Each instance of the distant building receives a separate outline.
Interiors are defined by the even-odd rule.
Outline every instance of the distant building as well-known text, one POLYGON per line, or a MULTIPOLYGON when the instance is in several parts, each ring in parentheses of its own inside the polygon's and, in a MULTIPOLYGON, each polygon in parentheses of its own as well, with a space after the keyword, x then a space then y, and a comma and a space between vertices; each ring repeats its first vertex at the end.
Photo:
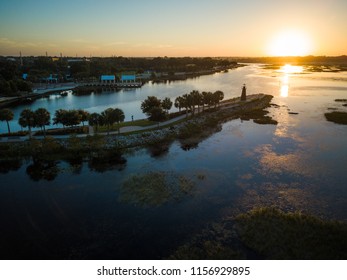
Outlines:
POLYGON ((46 78, 40 79, 43 81, 49 83, 57 83, 58 81, 58 75, 56 74, 50 74, 50 76, 46 78))
POLYGON ((124 83, 135 83, 136 81, 136 75, 134 74, 122 74, 121 77, 121 82, 124 83))
POLYGON ((111 84, 115 83, 116 79, 115 80, 115 75, 102 75, 100 78, 100 82, 104 84, 111 84))

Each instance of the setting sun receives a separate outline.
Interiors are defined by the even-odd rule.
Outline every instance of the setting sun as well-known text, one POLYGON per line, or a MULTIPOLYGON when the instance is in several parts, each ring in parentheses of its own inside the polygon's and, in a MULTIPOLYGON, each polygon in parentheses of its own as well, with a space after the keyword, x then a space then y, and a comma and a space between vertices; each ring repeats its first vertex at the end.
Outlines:
POLYGON ((269 46, 269 55, 274 56, 300 56, 309 55, 311 51, 311 44, 309 38, 304 34, 298 31, 287 31, 280 34, 273 39, 269 46))

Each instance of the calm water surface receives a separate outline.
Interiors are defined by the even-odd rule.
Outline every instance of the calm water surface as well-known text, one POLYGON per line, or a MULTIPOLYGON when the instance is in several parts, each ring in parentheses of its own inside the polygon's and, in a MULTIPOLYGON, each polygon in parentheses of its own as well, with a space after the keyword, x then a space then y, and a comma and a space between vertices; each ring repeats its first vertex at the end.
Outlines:
POLYGON ((158 259, 167 257, 210 224, 259 206, 275 206, 286 211, 301 211, 323 217, 347 221, 347 172, 347 127, 327 122, 323 114, 333 108, 346 111, 342 104, 335 102, 335 98, 347 98, 347 73, 320 73, 296 74, 261 69, 257 64, 225 73, 201 77, 197 79, 161 85, 147 85, 135 91, 103 94, 99 96, 68 97, 50 101, 37 101, 31 106, 46 106, 51 110, 67 106, 70 101, 73 109, 77 100, 79 108, 100 111, 109 106, 117 104, 127 112, 142 117, 137 111, 143 96, 151 95, 175 97, 193 89, 214 91, 220 89, 229 97, 239 95, 242 84, 246 82, 249 93, 263 92, 275 95, 273 102, 281 107, 272 107, 269 114, 279 121, 278 125, 258 125, 250 121, 233 120, 224 124, 220 131, 201 141, 196 148, 184 151, 178 142, 174 142, 166 153, 154 157, 150 150, 143 149, 126 156, 128 162, 123 166, 111 166, 103 170, 97 169, 89 163, 71 164, 64 162, 55 162, 51 174, 39 176, 31 171, 33 164, 30 160, 0 169, 0 219, 1 223, 0 246, 2 258, 25 258, 158 259), (134 174, 141 175, 150 172, 163 172, 173 180, 184 178, 194 185, 186 192, 177 190, 163 194, 162 189, 129 188, 126 183, 134 174))

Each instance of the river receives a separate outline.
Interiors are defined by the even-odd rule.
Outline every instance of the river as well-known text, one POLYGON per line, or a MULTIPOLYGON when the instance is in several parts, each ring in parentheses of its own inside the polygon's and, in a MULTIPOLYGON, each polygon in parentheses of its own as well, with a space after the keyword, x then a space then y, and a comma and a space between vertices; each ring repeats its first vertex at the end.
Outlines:
MULTIPOLYGON (((45 107, 52 111, 59 108, 81 108, 93 112, 116 106, 123 109, 128 119, 132 113, 137 119, 143 117, 139 110, 140 102, 148 95, 172 98, 195 89, 202 91, 222 90, 227 98, 241 94, 241 86, 246 83, 248 93, 266 93, 274 95, 273 103, 278 105, 269 109, 271 115, 278 121, 278 125, 259 125, 249 121, 234 120, 224 123, 220 131, 201 141, 192 150, 182 149, 179 142, 173 142, 165 152, 158 155, 145 148, 126 155, 127 163, 98 168, 89 162, 70 163, 62 161, 54 163, 49 172, 37 173, 33 161, 27 160, 0 167, 0 220, 1 224, 0 245, 2 258, 77 259, 156 259, 167 258, 179 247, 211 225, 255 207, 274 206, 285 211, 300 211, 325 218, 347 221, 347 172, 347 127, 326 121, 324 113, 334 110, 347 111, 343 104, 333 100, 347 98, 347 72, 307 73, 295 68, 286 67, 281 70, 264 69, 259 65, 250 65, 234 70, 189 80, 156 85, 148 84, 140 89, 80 97, 74 96, 49 100, 44 99, 34 102, 31 108, 45 107), (158 178, 154 183, 147 180, 148 174, 158 178)), ((15 107, 16 115, 24 107, 15 107)))

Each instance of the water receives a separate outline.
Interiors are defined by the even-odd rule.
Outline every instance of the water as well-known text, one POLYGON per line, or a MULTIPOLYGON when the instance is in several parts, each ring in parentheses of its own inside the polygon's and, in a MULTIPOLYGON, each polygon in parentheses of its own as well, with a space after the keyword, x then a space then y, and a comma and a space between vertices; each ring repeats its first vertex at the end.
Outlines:
MULTIPOLYGON (((0 176, 0 219, 1 223, 0 244, 2 258, 24 258, 155 259, 166 258, 210 224, 219 222, 224 218, 261 206, 275 206, 286 211, 300 211, 326 218, 347 221, 347 193, 345 168, 347 164, 347 127, 325 121, 324 115, 331 107, 347 111, 345 107, 333 100, 347 97, 347 73, 321 73, 299 74, 263 70, 256 64, 227 73, 206 76, 193 80, 162 85, 148 85, 133 92, 125 92, 100 95, 101 100, 106 103, 107 98, 130 98, 135 103, 141 102, 139 95, 176 96, 193 89, 213 91, 219 89, 223 90, 227 98, 240 94, 242 84, 247 83, 248 93, 264 92, 275 95, 273 102, 281 107, 270 109, 270 114, 278 121, 278 125, 258 125, 250 121, 235 120, 225 123, 220 131, 201 141, 196 148, 186 151, 181 148, 179 142, 174 142, 164 154, 154 157, 148 149, 143 149, 127 156, 126 166, 111 166, 106 170, 96 171, 90 163, 83 162, 74 166, 64 161, 53 163, 52 171, 39 176, 33 171, 31 160, 3 167, 0 176), (128 188, 124 183, 135 174, 140 175, 150 172, 162 172, 172 179, 185 178, 195 185, 186 192, 176 190, 170 193, 167 189, 128 188), (293 116, 287 112, 300 113, 293 116)), ((85 103, 90 99, 103 106, 96 96, 70 97, 85 103)))

